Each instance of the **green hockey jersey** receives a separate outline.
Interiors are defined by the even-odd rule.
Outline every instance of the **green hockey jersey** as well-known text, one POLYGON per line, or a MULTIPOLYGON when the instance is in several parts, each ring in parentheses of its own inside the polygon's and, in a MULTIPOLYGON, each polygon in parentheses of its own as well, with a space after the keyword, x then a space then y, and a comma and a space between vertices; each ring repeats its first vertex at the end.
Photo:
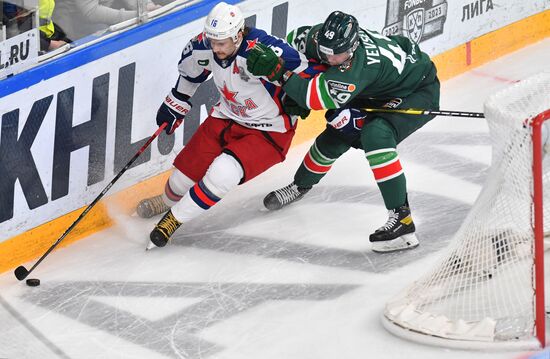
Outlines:
MULTIPOLYGON (((333 109, 352 105, 358 108, 363 101, 382 100, 408 96, 417 88, 427 74, 432 70, 434 66, 429 56, 421 51, 418 46, 407 38, 402 36, 384 36, 374 31, 359 29, 360 43, 349 66, 333 66, 310 79, 305 79, 298 76, 291 76, 283 87, 286 93, 296 101, 302 107, 316 110, 325 109, 333 109)), ((294 47, 308 57, 320 61, 315 38, 322 24, 318 24, 312 27, 308 26, 301 27, 288 34, 287 41, 294 47)))

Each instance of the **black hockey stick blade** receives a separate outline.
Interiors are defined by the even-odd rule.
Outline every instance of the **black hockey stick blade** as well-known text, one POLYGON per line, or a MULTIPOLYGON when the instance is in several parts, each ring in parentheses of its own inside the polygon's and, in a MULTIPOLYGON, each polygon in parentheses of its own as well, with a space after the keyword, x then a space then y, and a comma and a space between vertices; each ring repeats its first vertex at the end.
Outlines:
POLYGON ((22 266, 17 267, 14 273, 17 279, 20 281, 26 278, 54 249, 72 230, 86 215, 114 184, 146 149, 152 142, 164 129, 167 125, 167 123, 163 123, 124 167, 111 181, 103 190, 84 210, 80 215, 57 240, 38 260, 29 270, 22 266))
POLYGON ((14 273, 17 279, 20 281, 24 279, 28 276, 29 272, 24 266, 20 266, 15 269, 14 273))

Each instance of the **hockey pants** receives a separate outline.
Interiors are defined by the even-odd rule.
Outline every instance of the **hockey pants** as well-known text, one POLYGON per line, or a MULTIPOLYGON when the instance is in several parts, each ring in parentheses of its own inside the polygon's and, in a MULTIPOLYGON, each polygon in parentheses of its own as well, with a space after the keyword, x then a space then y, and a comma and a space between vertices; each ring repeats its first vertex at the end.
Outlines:
MULTIPOLYGON (((396 208, 404 204, 407 198, 406 178, 400 162, 396 147, 402 141, 431 120, 434 116, 380 113, 369 118, 353 138, 330 126, 329 126, 318 136, 306 155, 294 178, 294 183, 300 187, 311 187, 317 184, 330 169, 334 162, 351 147, 363 149, 371 168, 387 209, 396 208)), ((420 87, 414 93, 403 99, 399 99, 399 108, 416 108, 439 109, 439 82, 434 68, 433 72, 426 77, 420 87)), ((376 107, 376 103, 371 107, 376 107)))

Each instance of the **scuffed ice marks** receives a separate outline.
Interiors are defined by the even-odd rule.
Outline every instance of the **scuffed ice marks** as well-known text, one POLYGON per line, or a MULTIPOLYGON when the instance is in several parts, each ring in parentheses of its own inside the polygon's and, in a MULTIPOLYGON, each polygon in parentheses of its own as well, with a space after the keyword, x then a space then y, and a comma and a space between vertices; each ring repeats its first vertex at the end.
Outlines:
MULTIPOLYGON (((469 204, 436 194, 409 190, 414 220, 418 222, 417 231, 421 245, 415 250, 381 255, 368 251, 368 237, 377 227, 354 224, 353 232, 364 234, 365 251, 350 250, 319 245, 313 242, 307 243, 298 243, 290 238, 282 238, 271 233, 259 234, 255 236, 244 235, 237 230, 229 231, 239 226, 253 223, 271 218, 278 218, 282 226, 289 226, 295 229, 294 239, 304 233, 300 219, 285 214, 297 208, 304 208, 318 205, 333 206, 335 210, 346 204, 367 205, 377 206, 384 212, 382 198, 373 183, 368 184, 325 186, 322 182, 316 186, 299 202, 279 211, 267 212, 263 209, 262 203, 263 195, 251 198, 245 196, 237 204, 233 202, 230 208, 219 205, 210 209, 206 214, 187 223, 173 237, 172 245, 198 248, 227 253, 244 254, 307 264, 377 273, 386 272, 401 267, 443 248, 458 229, 470 208, 469 204)), ((421 132, 412 134, 411 138, 399 145, 400 152, 406 158, 405 162, 415 161, 442 173, 473 183, 481 185, 485 178, 487 166, 478 162, 470 161, 441 149, 441 145, 480 146, 487 146, 489 142, 487 134, 465 133, 467 134, 421 132)), ((331 213, 323 213, 321 217, 315 217, 314 221, 331 221, 331 213)), ((355 214, 358 218, 370 216, 367 212, 355 214)), ((421 173, 411 173, 410 176, 421 176, 421 173)), ((338 238, 333 238, 336 246, 338 238)), ((327 235, 320 231, 319 236, 327 235)))
POLYGON ((146 348, 170 358, 206 358, 225 348, 200 338, 200 332, 204 329, 269 301, 291 300, 304 301, 321 301, 335 299, 358 287, 353 285, 323 284, 265 284, 243 283, 170 283, 148 282, 50 282, 24 295, 23 299, 47 310, 61 314, 74 320, 146 348), (134 313, 117 308, 93 298, 100 297, 136 297, 148 300, 157 297, 184 298, 199 298, 198 302, 157 320, 150 320, 134 313))
MULTIPOLYGON (((184 230, 175 234, 172 245, 185 246, 241 255, 243 254, 307 264, 376 273, 387 272, 419 259, 446 246, 450 238, 458 229, 470 206, 452 199, 426 193, 411 192, 410 196, 414 198, 414 219, 424 219, 417 232, 422 245, 413 251, 390 253, 382 255, 372 252, 368 249, 368 235, 377 228, 366 226, 359 226, 354 229, 364 237, 365 250, 349 250, 318 245, 314 243, 298 243, 284 238, 274 239, 273 233, 262 237, 225 232, 235 226, 244 224, 248 221, 255 221, 264 216, 277 215, 272 213, 262 213, 256 208, 243 210, 238 213, 225 213, 221 216, 213 216, 206 220, 191 221, 184 230), (437 203, 437 207, 432 206, 437 203)), ((365 192, 365 188, 352 186, 327 187, 317 186, 296 206, 306 206, 326 204, 325 196, 330 195, 333 202, 346 203, 359 203, 380 206, 382 200, 377 192, 365 192)), ((299 223, 287 222, 283 225, 299 226, 299 223)), ((368 213, 358 213, 357 216, 368 216, 368 213)), ((300 228, 296 228, 296 236, 300 235, 300 228)), ((339 238, 334 238, 335 246, 339 238)))
MULTIPOLYGON (((297 283, 293 284, 263 283, 248 283, 244 282, 192 282, 170 283, 148 282, 110 282, 92 281, 48 282, 24 295, 23 299, 45 309, 109 334, 169 358, 209 358, 227 348, 213 339, 207 340, 200 335, 206 329, 270 301, 323 301, 335 299, 359 287, 358 285, 297 283), (196 299, 190 305, 180 307, 160 318, 151 319, 127 308, 108 304, 99 298, 140 298, 154 306, 156 298, 196 299)), ((243 196, 229 206, 218 205, 204 215, 186 224, 184 230, 178 232, 172 242, 173 246, 198 248, 232 255, 257 257, 307 265, 372 273, 385 273, 410 264, 446 246, 470 208, 469 204, 432 193, 410 191, 411 203, 418 226, 418 235, 422 245, 413 251, 380 255, 368 251, 368 234, 375 229, 355 221, 351 230, 360 232, 364 236, 365 250, 350 250, 337 247, 338 237, 330 241, 316 242, 314 236, 307 241, 295 240, 305 233, 301 227, 300 218, 293 218, 291 212, 296 208, 309 216, 305 208, 330 207, 383 208, 382 200, 374 184, 357 183, 357 185, 316 186, 305 198, 294 207, 277 212, 262 211, 262 195, 243 196), (239 233, 239 226, 258 223, 270 218, 290 227, 289 236, 285 237, 259 231, 251 235, 239 233)), ((486 165, 466 161, 459 156, 440 150, 437 145, 487 145, 487 137, 479 135, 460 135, 417 133, 414 141, 400 145, 400 149, 407 157, 406 161, 414 161, 446 174, 480 185, 485 177, 486 165)), ((331 215, 318 211, 324 215, 313 219, 317 221, 328 221, 331 215)), ((357 216, 370 216, 367 211, 357 216)), ((318 236, 327 236, 321 230, 318 236)))

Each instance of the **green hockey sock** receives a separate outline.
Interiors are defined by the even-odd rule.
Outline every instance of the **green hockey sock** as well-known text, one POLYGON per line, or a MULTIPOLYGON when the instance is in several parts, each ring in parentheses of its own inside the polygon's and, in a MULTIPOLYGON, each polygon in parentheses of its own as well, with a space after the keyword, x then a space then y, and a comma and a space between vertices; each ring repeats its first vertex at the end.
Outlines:
POLYGON ((367 152, 366 156, 374 175, 376 181, 383 197, 386 208, 391 209, 396 208, 404 204, 406 200, 406 179, 395 148, 385 148, 367 152))
POLYGON ((316 143, 314 143, 304 158, 297 172, 296 172, 294 181, 297 186, 308 188, 318 183, 331 168, 336 159, 329 158, 323 155, 319 150, 316 143))

